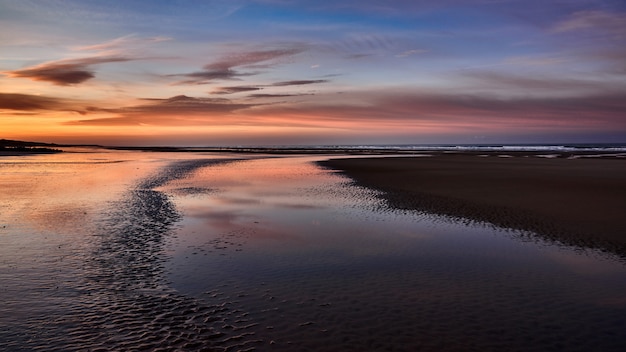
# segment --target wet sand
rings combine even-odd
[[[337,159],[321,162],[324,166],[340,170],[360,185],[382,191],[389,206],[402,209],[412,209],[492,224],[507,228],[535,232],[546,238],[570,245],[579,245],[600,248],[624,256],[626,252],[626,222],[623,217],[626,206],[626,160],[612,157],[592,158],[543,158],[536,155],[523,154],[502,156],[467,153],[442,153],[418,158],[401,157]]]
[[[380,201],[371,190],[346,184],[346,179],[313,163],[326,157],[260,157],[169,153],[70,153],[9,160],[1,165],[0,247],[0,351],[158,350],[163,351],[310,351],[331,350],[354,351],[429,351],[624,350],[625,280],[624,264],[608,256],[587,256],[571,249],[522,243],[496,229],[437,220],[438,216],[417,216],[412,212],[379,211]]]
[[[183,295],[167,286],[164,264],[167,259],[165,250],[175,225],[182,217],[167,195],[155,189],[169,182],[185,177],[201,168],[230,161],[217,158],[174,159],[162,161],[163,154],[145,160],[142,156],[124,154],[125,159],[105,154],[93,155],[62,155],[51,159],[40,156],[34,161],[12,161],[4,166],[0,186],[4,197],[0,203],[0,293],[0,351],[108,351],[129,350],[164,351],[235,350],[243,344],[232,336],[247,336],[245,329],[221,329],[225,318],[242,319],[227,307],[207,304]],[[37,206],[32,206],[32,199],[39,200]]]

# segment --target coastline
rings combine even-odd
[[[47,154],[51,154],[62,153],[62,151],[8,151],[0,150],[0,157],[7,156],[23,156],[34,155]]]
[[[626,207],[626,162],[620,158],[542,158],[532,154],[522,153],[509,155],[466,153],[437,153],[430,156],[416,157],[351,158],[333,159],[321,162],[322,166],[337,170],[354,180],[356,184],[384,192],[382,196],[392,208],[417,210],[474,221],[490,223],[500,227],[533,232],[548,240],[555,240],[568,245],[594,247],[626,257],[626,223],[623,219],[623,212]]]

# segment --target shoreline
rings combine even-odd
[[[502,157],[497,153],[442,153],[424,157],[343,158],[318,162],[322,166],[337,170],[353,180],[358,185],[381,191],[388,205],[393,208],[421,211],[474,221],[489,223],[504,228],[533,232],[546,239],[569,245],[597,248],[615,253],[622,257],[626,256],[626,223],[623,219],[623,212],[626,207],[626,162],[620,158],[549,158],[523,153]]]
[[[40,150],[36,149],[30,150],[18,150],[14,151],[10,150],[6,150],[0,149],[0,157],[5,156],[24,156],[31,155],[52,154],[63,153],[63,151],[59,150]]]

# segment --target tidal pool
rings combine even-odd
[[[626,346],[626,265],[622,259],[598,252],[546,243],[529,234],[425,214],[389,209],[373,191],[353,186],[348,179],[314,164],[326,156],[275,156],[187,153],[87,152],[1,158],[0,167],[0,350],[163,350],[358,351],[579,350],[622,351]]]
[[[170,183],[162,190],[171,195],[184,217],[176,230],[177,238],[170,250],[169,275],[172,288],[210,304],[225,304],[243,313],[224,320],[222,325],[247,332],[242,340],[259,349],[276,350],[407,350],[619,350],[626,345],[626,269],[624,262],[592,251],[558,246],[544,242],[532,235],[479,224],[469,224],[433,215],[387,209],[372,191],[356,187],[335,172],[319,168],[314,163],[320,157],[289,157],[238,161],[202,168],[190,177]]]

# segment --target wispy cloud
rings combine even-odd
[[[230,87],[219,87],[215,89],[210,93],[213,94],[217,94],[221,95],[232,94],[236,93],[254,91],[260,90],[263,88],[251,86],[232,86]]]
[[[242,72],[234,69],[236,68],[249,69],[265,69],[276,65],[286,58],[296,55],[306,50],[306,47],[300,44],[276,49],[248,51],[228,54],[215,61],[204,66],[202,71],[176,75],[174,75],[189,78],[177,84],[206,84],[216,80],[232,80],[241,77],[256,75],[259,72]]]
[[[270,85],[273,86],[280,87],[285,86],[293,86],[304,85],[313,84],[326,83],[330,81],[328,80],[292,80],[290,81],[285,81],[277,82]]]
[[[390,50],[394,45],[394,40],[385,35],[373,34],[354,34],[348,36],[346,39],[332,43],[335,49],[349,51],[367,51],[369,52],[381,50]]]
[[[524,56],[516,56],[512,57],[509,57],[504,60],[503,64],[511,65],[528,66],[541,66],[556,65],[561,64],[566,62],[567,60],[561,57],[546,57]]]
[[[117,62],[121,62],[145,59],[146,55],[140,55],[140,52],[145,51],[147,45],[170,40],[171,38],[160,36],[144,38],[133,35],[129,35],[121,37],[95,44],[83,46],[76,46],[70,49],[75,52],[93,52],[91,56],[80,58],[65,59],[45,62],[37,65],[16,70],[1,72],[9,77],[18,78],[27,78],[36,81],[44,81],[63,86],[76,85],[82,83],[95,77],[95,71],[93,67],[95,65]]]
[[[130,61],[136,59],[128,57],[116,56],[102,57],[98,56],[78,59],[69,59],[47,62],[34,66],[18,70],[2,72],[12,78],[25,78],[37,81],[44,81],[59,85],[65,86],[79,84],[95,77],[94,71],[90,66],[105,63]]]
[[[418,92],[387,91],[389,92],[364,92],[348,94],[340,100],[329,97],[298,104],[267,105],[256,110],[269,116],[302,116],[315,117],[307,119],[309,123],[322,125],[331,124],[349,128],[357,123],[364,128],[387,125],[400,126],[407,128],[425,127],[463,131],[468,129],[497,130],[508,130],[515,129],[524,130],[543,129],[556,131],[593,129],[626,130],[626,122],[623,118],[623,113],[626,109],[626,94],[617,92],[601,94],[560,97],[534,97],[503,98],[492,95],[468,94],[464,95],[452,94],[438,94]]]
[[[429,50],[421,49],[414,49],[412,50],[408,50],[396,55],[396,57],[397,57],[401,58],[419,54],[421,54],[429,52]]]
[[[553,29],[554,32],[568,32],[586,30],[600,31],[611,34],[618,35],[623,39],[626,34],[626,13],[616,13],[594,10],[590,10],[588,11],[581,11],[574,13],[564,20],[556,24]]]
[[[466,79],[470,81],[470,85],[477,90],[482,89],[489,89],[497,91],[506,92],[510,94],[518,94],[522,93],[527,95],[539,92],[544,95],[570,95],[583,93],[587,94],[603,92],[615,92],[626,89],[626,84],[623,83],[609,82],[588,77],[584,79],[580,77],[576,77],[554,76],[544,72],[540,74],[527,74],[525,75],[486,70],[472,70],[463,73],[459,80]]]
[[[295,86],[315,84],[326,83],[331,81],[328,80],[292,80],[288,81],[283,81],[277,82],[270,84],[265,85],[247,86],[241,86],[219,87],[213,90],[210,94],[215,94],[222,95],[253,91],[261,90],[265,88],[272,87],[280,87]],[[258,94],[249,96],[261,96],[265,97],[274,96],[292,96],[298,94]]]
[[[71,48],[75,51],[94,51],[102,53],[103,52],[116,52],[123,49],[125,51],[150,44],[169,41],[173,38],[164,36],[146,37],[139,37],[136,35],[132,34],[95,44],[82,46],[78,46]]]
[[[7,113],[14,116],[29,116],[40,115],[52,112],[62,112],[66,114],[69,112],[84,115],[87,113],[84,101],[70,99],[51,96],[36,95],[13,93],[0,93],[0,111],[7,110]]]
[[[247,96],[250,98],[273,98],[290,97],[299,96],[310,95],[314,95],[312,94],[251,94]]]
[[[65,104],[62,100],[57,98],[42,96],[24,94],[6,93],[0,93],[0,109],[24,111],[49,110],[62,110]]]
[[[72,125],[144,125],[158,125],[167,126],[176,125],[215,124],[210,121],[216,118],[220,119],[237,110],[250,108],[259,105],[234,102],[228,99],[218,98],[190,97],[183,94],[165,99],[144,99],[148,104],[118,108],[98,108],[94,107],[90,109],[90,113],[112,113],[118,115],[113,117],[86,119],[68,122]]]
[[[410,112],[419,116],[435,116],[453,118],[454,120],[470,122],[478,125],[482,124],[481,118],[495,118],[502,123],[536,121],[540,122],[550,115],[561,124],[565,124],[579,120],[592,121],[609,115],[614,121],[626,107],[626,94],[611,93],[594,95],[562,97],[531,98],[527,97],[507,99],[488,95],[435,95],[423,94],[383,96],[378,101],[379,107],[378,111],[388,111],[403,112],[410,117]],[[567,116],[566,120],[562,116]]]

